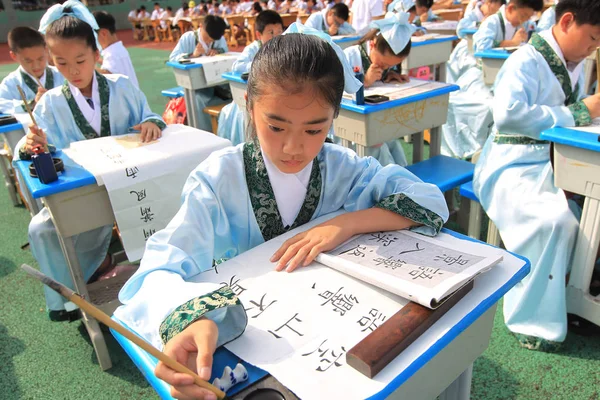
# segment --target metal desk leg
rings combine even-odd
[[[11,178],[10,168],[7,164],[7,157],[3,155],[0,158],[0,167],[4,176],[5,185],[9,193],[13,206],[18,206],[21,202],[14,183]]]
[[[441,137],[442,131],[441,127],[437,127],[431,128],[430,133],[430,158],[438,155],[441,154]]]
[[[15,169],[16,178],[19,182],[21,192],[25,199],[29,207],[30,214],[32,217],[36,215],[41,211],[42,205],[41,200],[33,198],[26,184],[24,184],[24,180],[20,173],[18,169]]]
[[[470,399],[473,364],[471,364],[461,375],[440,394],[439,400],[468,400]]]
[[[194,90],[188,89],[184,89],[184,98],[186,105],[186,109],[187,115],[188,125],[195,128],[198,128],[198,114],[199,110],[197,110],[195,98]]]
[[[89,301],[89,297],[86,284],[82,275],[81,268],[76,253],[72,237],[64,237],[57,231],[59,242],[66,259],[69,270],[75,286],[75,290],[83,297]],[[82,311],[83,321],[94,347],[98,360],[100,366],[103,371],[111,368],[112,364],[103,334],[97,321],[86,313]]]
[[[579,231],[576,242],[571,273],[567,290],[567,310],[592,322],[597,325],[600,325],[600,297],[592,297],[589,292],[589,288],[598,250],[600,238],[600,200],[590,197],[586,197],[584,204]]]
[[[424,133],[422,132],[418,132],[420,133],[415,133],[412,138],[413,148],[413,157],[412,164],[422,161],[424,156],[423,149],[424,151]]]

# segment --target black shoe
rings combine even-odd
[[[48,315],[50,320],[56,322],[67,321],[72,322],[77,320],[81,318],[79,310],[68,311],[64,310],[49,310]]]

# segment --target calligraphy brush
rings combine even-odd
[[[214,393],[218,399],[227,400],[231,400],[225,393],[209,383],[201,379],[198,375],[188,368],[172,358],[168,356],[154,347],[149,343],[132,332],[117,322],[113,320],[105,313],[84,299],[77,293],[26,264],[20,266],[24,271],[77,305],[84,311],[97,320],[113,329],[150,354],[157,359],[161,361],[175,371],[193,376],[195,384]]]
[[[34,126],[38,127],[32,112],[28,105],[26,97],[20,85],[16,85],[24,104],[24,106],[30,117]],[[45,145],[44,146],[44,150],[45,152],[49,152],[47,144]]]

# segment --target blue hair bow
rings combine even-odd
[[[63,16],[70,15],[83,21],[90,25],[94,33],[97,47],[100,51],[102,48],[98,41],[97,33],[99,27],[94,17],[87,7],[79,1],[73,0],[69,0],[61,4],[56,4],[49,8],[40,20],[39,32],[45,34],[48,27]],[[70,11],[65,12],[65,8],[70,9]]]
[[[326,33],[306,26],[298,22],[293,22],[283,34],[294,33],[317,36],[331,45],[343,66],[344,72],[344,81],[345,85],[344,90],[348,93],[355,93],[362,87],[362,83],[356,78],[352,69],[344,52],[338,45],[334,43],[330,35]]]
[[[405,12],[388,12],[384,19],[372,21],[369,28],[375,29],[379,29],[382,35],[391,47],[395,54],[399,54],[406,46],[411,39],[412,35],[416,31],[416,27],[409,23],[409,14]]]

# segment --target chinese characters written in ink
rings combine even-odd
[[[378,326],[386,320],[386,316],[376,309],[372,308],[367,315],[360,318],[357,322],[362,328],[361,332],[365,332],[367,329],[371,332],[375,330]]]
[[[386,268],[388,268],[394,270],[401,267],[406,264],[405,261],[401,260],[394,259],[393,255],[386,258],[380,257],[373,259],[373,263],[374,262],[376,266],[382,266],[382,265]]]
[[[266,305],[265,298],[267,294],[265,292],[261,298],[259,302],[253,301],[255,300],[250,300],[250,303],[254,305],[255,306],[247,308],[245,311],[249,312],[247,311],[253,310],[257,308],[258,313],[257,313],[250,318],[254,319],[258,317],[265,311],[273,304],[278,301],[277,300],[273,300],[267,304]]]
[[[146,189],[143,189],[138,192],[133,190],[128,193],[133,194],[135,194],[136,197],[138,202],[144,200],[146,197]]]
[[[139,171],[138,167],[127,167],[125,173],[126,171],[126,176],[133,179],[136,178]]]
[[[339,350],[335,349],[332,350],[330,347],[325,345],[328,339],[325,339],[316,349],[308,353],[302,354],[303,357],[314,355],[319,361],[316,371],[320,372],[324,372],[328,370],[332,366],[339,367],[343,364],[338,360],[347,352],[343,346],[339,346]]]
[[[143,229],[143,232],[145,240],[146,241],[156,232],[155,229],[151,229],[145,230],[147,229]]]
[[[439,255],[435,257],[435,261],[441,261],[445,263],[450,266],[451,265],[455,264],[455,263],[462,266],[466,265],[471,260],[463,258],[462,255],[458,255],[457,257],[449,256],[444,253],[443,255]]]
[[[141,218],[140,219],[144,222],[146,223],[152,221],[154,218],[154,213],[151,212],[151,207],[140,207]]]
[[[380,243],[385,247],[386,247],[393,243],[398,239],[393,233],[377,232],[375,233],[371,233],[369,239],[367,240],[372,241],[376,241],[376,243]]]
[[[234,274],[230,279],[229,283],[225,282],[223,282],[219,283],[223,286],[229,286],[234,294],[238,296],[240,296],[247,289],[240,285],[240,278],[237,278]]]
[[[283,337],[279,335],[274,332],[278,332],[284,328],[284,327],[287,328],[299,336],[304,336],[304,334],[295,329],[292,325],[295,324],[297,325],[296,322],[302,322],[302,320],[298,318],[298,313],[295,313],[289,320],[279,327],[273,331],[269,330],[268,332],[272,334],[276,339],[279,339]]]
[[[346,312],[351,310],[354,305],[359,303],[357,298],[352,295],[348,295],[341,293],[343,287],[341,287],[334,293],[327,290],[319,294],[319,296],[326,300],[326,301],[320,305],[324,306],[329,303],[333,306],[333,311],[338,312],[340,316],[344,316]]]
[[[409,276],[413,276],[412,280],[421,279],[427,279],[431,280],[434,276],[439,275],[443,275],[443,271],[442,273],[439,268],[425,267],[420,266],[413,270],[409,272]]]
[[[344,251],[340,253],[340,255],[347,254],[352,255],[358,257],[365,257],[365,254],[366,246],[365,246],[358,245],[354,247]]]

